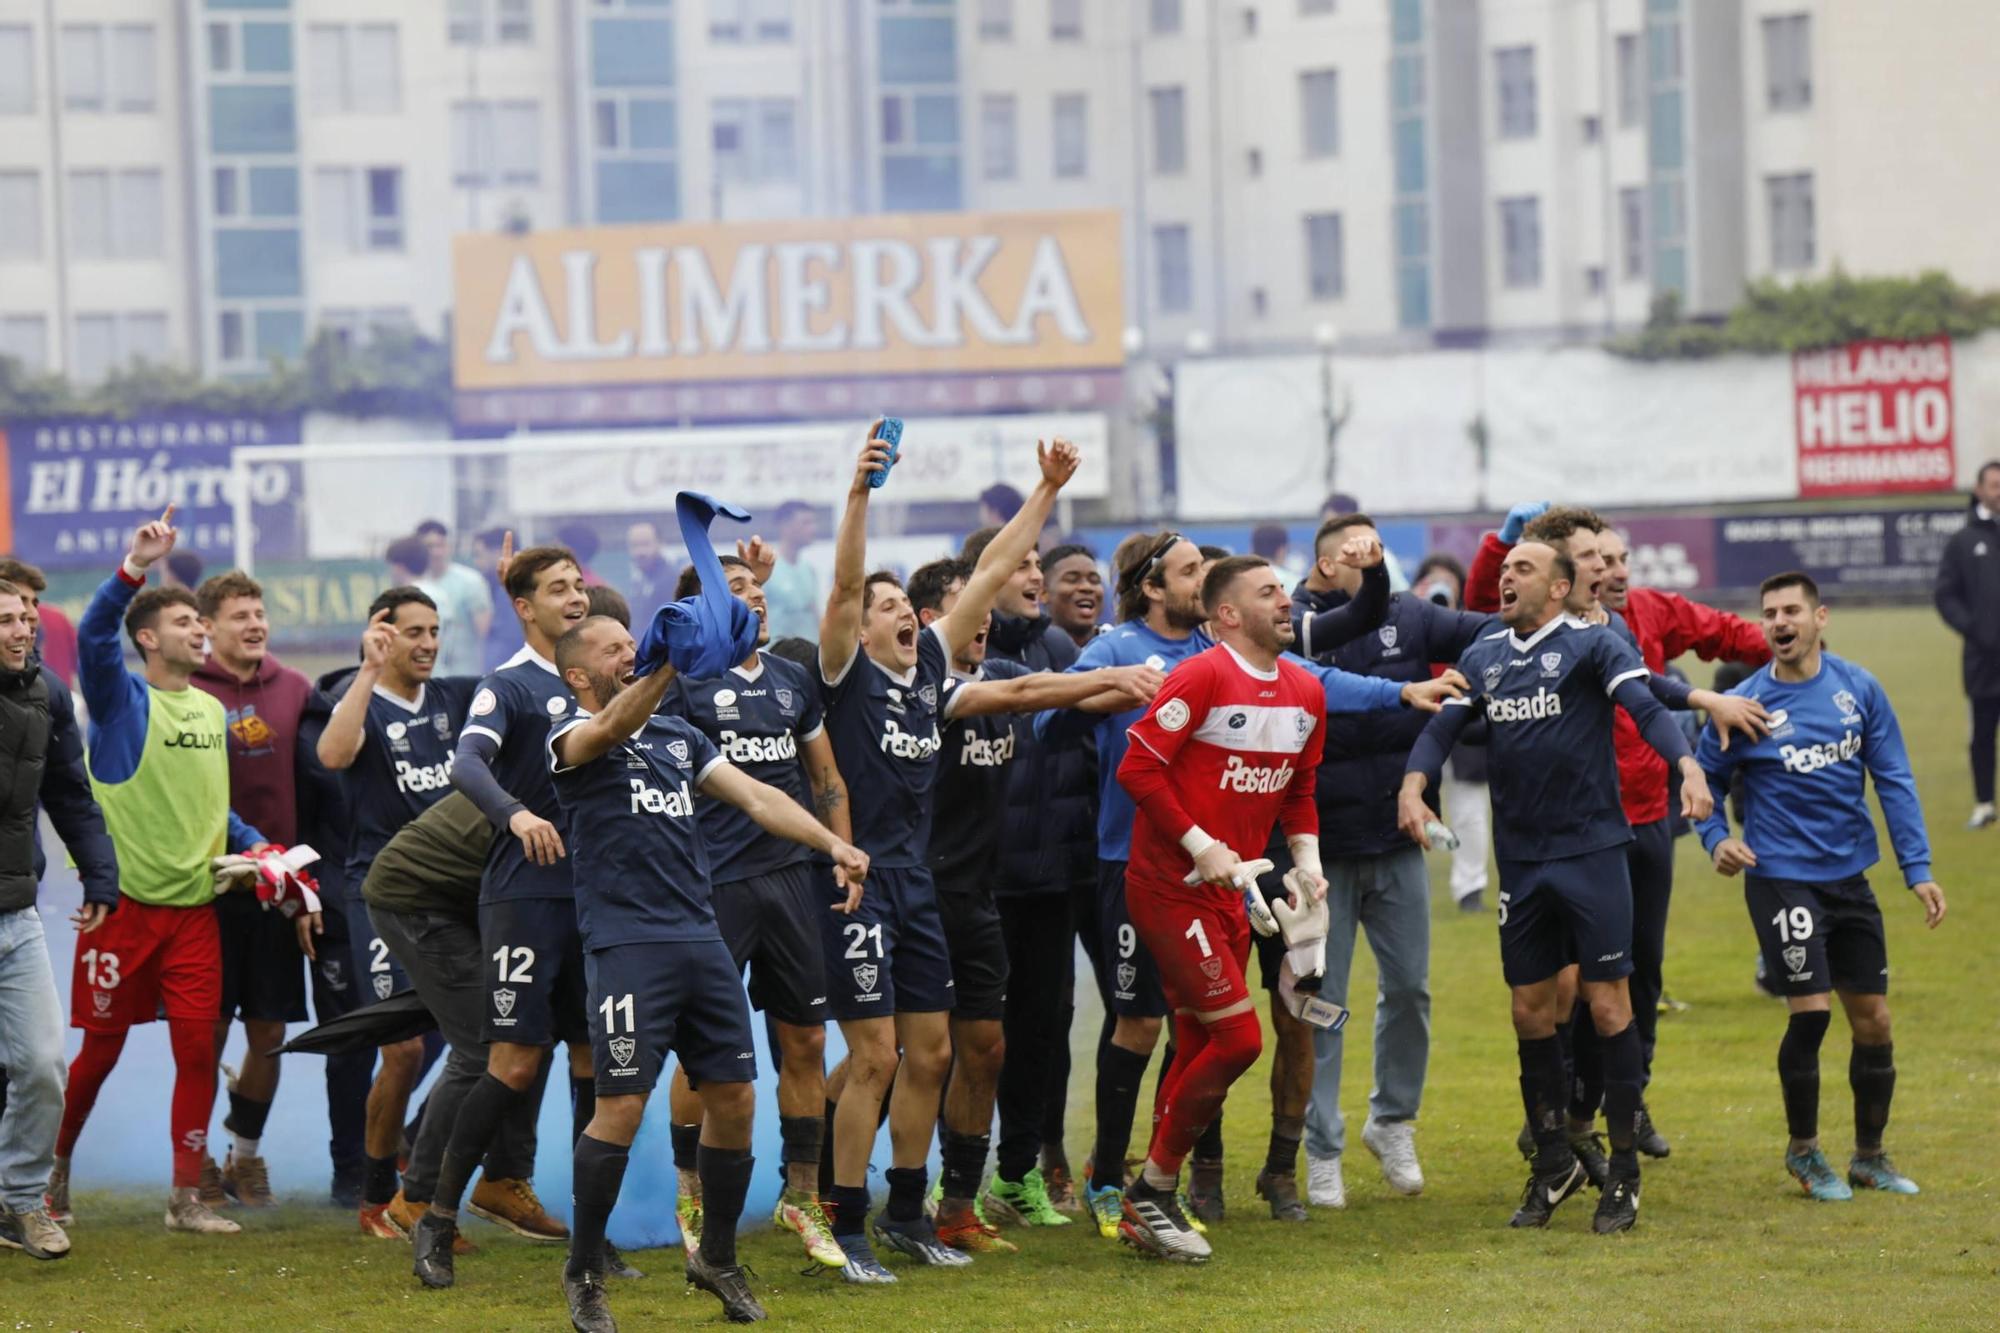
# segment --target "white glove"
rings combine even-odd
[[[1274,870],[1274,863],[1266,858],[1239,861],[1232,877],[1232,883],[1243,895],[1246,913],[1253,929],[1260,935],[1268,936],[1279,934],[1280,926],[1257,886],[1257,878]],[[1191,872],[1183,881],[1190,886],[1201,882],[1198,872]]]
[[[1287,961],[1295,978],[1310,991],[1316,990],[1324,974],[1326,941],[1330,920],[1324,899],[1313,892],[1311,886],[1303,882],[1293,884],[1293,878],[1300,872],[1294,871],[1286,877],[1288,887],[1302,905],[1295,907],[1290,899],[1281,899],[1272,908],[1287,946]]]
[[[1281,964],[1279,975],[1279,997],[1294,1017],[1315,1027],[1330,1031],[1339,1031],[1349,1018],[1348,1010],[1312,992],[1299,990],[1299,980],[1292,968],[1290,953]]]

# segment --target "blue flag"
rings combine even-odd
[[[729,592],[726,576],[707,531],[717,514],[745,523],[752,515],[700,492],[682,491],[676,497],[676,511],[683,542],[701,582],[700,594],[662,606],[638,644],[636,674],[642,677],[669,663],[681,674],[696,679],[713,678],[744,661],[756,646],[759,621],[746,603]]]

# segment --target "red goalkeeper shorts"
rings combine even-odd
[[[1252,998],[1244,976],[1250,949],[1250,928],[1239,893],[1204,884],[1191,886],[1148,876],[1136,861],[1128,868],[1126,880],[1127,913],[1156,966],[1170,1007],[1210,1013]]]
[[[117,908],[97,931],[77,936],[72,985],[72,1026],[111,1033],[161,1017],[213,1021],[221,1010],[222,976],[220,935],[214,908],[207,904],[195,907],[149,905],[121,896]]]

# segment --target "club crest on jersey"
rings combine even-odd
[[[921,687],[918,692],[918,699],[928,708],[935,709],[937,705],[937,688],[928,684]]]
[[[1179,698],[1169,700],[1158,709],[1155,715],[1156,722],[1164,731],[1177,732],[1185,728],[1191,719],[1191,710],[1185,701]]]
[[[1117,968],[1117,975],[1118,989],[1121,994],[1130,994],[1136,981],[1137,971],[1135,966],[1130,963],[1120,963]]]
[[[372,983],[377,999],[387,999],[391,993],[393,988],[393,979],[391,974],[385,972],[374,976]]]
[[[1200,961],[1200,968],[1203,974],[1211,981],[1218,980],[1223,966],[1221,957],[1209,957]]]
[[[451,723],[449,713],[440,713],[432,716],[434,730],[439,740],[446,741],[451,740]]]
[[[1504,673],[1504,667],[1500,664],[1494,664],[1484,668],[1483,677],[1485,688],[1489,691],[1496,689],[1499,685]]]
[[[1804,945],[1793,945],[1785,948],[1782,952],[1781,957],[1788,973],[1797,973],[1802,970],[1807,959],[1808,951]]]
[[[788,711],[793,708],[794,700],[794,693],[789,689],[779,688],[774,691],[774,696],[781,709]]]
[[[495,1008],[502,1018],[510,1017],[516,1001],[516,994],[512,989],[502,988],[494,991],[492,996]]]
[[[1303,743],[1310,733],[1313,727],[1313,719],[1307,712],[1299,711],[1295,718],[1295,727],[1298,740]]]
[[[686,742],[681,740],[673,740],[668,743],[667,748],[669,752],[678,763],[684,766],[688,764],[690,751]]]
[[[1836,692],[1833,696],[1833,702],[1842,715],[1843,722],[1848,725],[1858,725],[1860,721],[1858,710],[1858,702],[1852,693],[1844,689]]]
[[[1397,643],[1398,633],[1398,627],[1392,624],[1382,626],[1378,632],[1379,639],[1384,649],[1393,649]]]
[[[110,992],[98,990],[92,992],[93,1009],[98,1017],[106,1016],[111,1012],[113,997]]]
[[[851,970],[856,983],[864,993],[873,993],[879,977],[879,969],[877,964],[871,962],[858,965]]]
[[[1556,676],[1562,663],[1562,656],[1560,652],[1551,650],[1540,655],[1540,662],[1543,676],[1548,677]]]
[[[636,1052],[636,1040],[629,1036],[611,1037],[607,1043],[608,1051],[619,1066],[629,1066]]]

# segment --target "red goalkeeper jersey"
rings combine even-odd
[[[1287,835],[1318,833],[1314,786],[1324,743],[1325,688],[1310,672],[1281,659],[1275,671],[1259,671],[1226,645],[1216,645],[1176,669],[1144,715],[1129,730],[1130,743],[1117,777],[1139,807],[1133,830],[1129,878],[1179,884],[1194,864],[1180,841],[1196,825],[1246,859],[1262,856],[1274,824],[1281,822]]]

